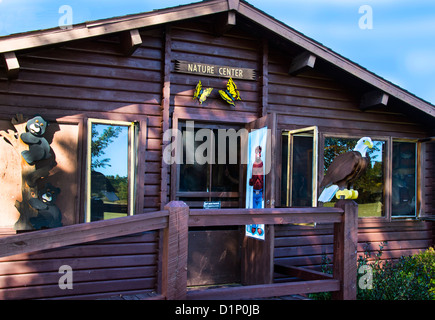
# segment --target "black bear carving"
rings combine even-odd
[[[22,151],[21,155],[26,161],[29,165],[33,165],[37,161],[50,158],[50,145],[44,137],[45,132],[48,124],[41,116],[35,116],[35,117],[27,121],[27,132],[21,134],[20,136],[21,140],[29,146],[29,150]]]
[[[60,189],[51,185],[50,183],[47,183],[44,188],[39,191],[38,198],[31,198],[29,201],[30,206],[37,210],[38,212],[37,216],[29,219],[31,223],[35,229],[61,227],[63,222],[61,222],[62,216],[59,208],[55,205],[56,197],[60,193]]]

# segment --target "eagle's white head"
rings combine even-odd
[[[373,148],[373,143],[370,137],[364,137],[359,140],[358,141],[354,149],[354,151],[357,151],[361,153],[362,157],[365,157],[368,148]]]

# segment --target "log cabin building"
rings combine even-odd
[[[24,234],[32,241],[38,208],[23,209],[29,182],[22,176],[24,167],[17,134],[26,131],[22,123],[38,114],[49,123],[44,135],[51,148],[51,157],[34,170],[47,169],[34,179],[31,198],[36,198],[48,183],[60,190],[54,201],[63,218],[60,230],[124,216],[150,215],[164,208],[172,200],[184,201],[190,208],[203,208],[205,202],[218,202],[222,208],[245,208],[246,165],[241,164],[240,154],[234,164],[167,163],[164,152],[173,141],[163,136],[171,129],[197,134],[203,128],[212,130],[220,146],[218,130],[267,127],[271,133],[271,169],[266,177],[264,206],[274,208],[323,206],[317,200],[320,182],[333,156],[352,145],[359,137],[368,136],[374,141],[370,169],[358,185],[358,253],[377,249],[384,241],[383,258],[394,258],[415,253],[433,245],[433,230],[435,169],[435,106],[365,69],[277,20],[242,0],[211,0],[138,14],[7,36],[0,38],[0,128],[0,170],[1,192],[0,233],[3,240]],[[0,299],[71,298],[93,299],[106,296],[159,290],[162,233],[157,230],[95,241],[90,238],[83,243],[0,257]],[[190,227],[187,263],[187,284],[192,286],[243,282],[241,244],[242,232],[239,226]],[[272,262],[319,270],[324,257],[331,257],[334,245],[332,224],[284,224],[266,229]],[[74,289],[59,290],[59,267],[68,264],[74,271]],[[236,85],[241,97],[232,106],[218,92],[226,88],[230,77]],[[214,88],[205,100],[193,99],[199,80],[204,88]],[[175,151],[184,151],[184,161],[188,155],[186,143],[178,143]],[[272,282],[284,281],[286,276],[272,272]]]

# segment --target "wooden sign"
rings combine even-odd
[[[185,61],[177,60],[175,62],[175,71],[182,73],[195,74],[205,76],[219,77],[228,78],[250,80],[256,80],[256,73],[254,69],[244,68],[225,66],[216,65]]]

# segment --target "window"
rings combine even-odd
[[[176,197],[180,200],[185,201],[190,207],[202,207],[205,201],[221,201],[221,207],[240,207],[240,186],[239,182],[240,172],[240,136],[236,132],[241,128],[232,128],[188,122],[187,124],[182,124],[180,129],[183,137],[183,145],[182,160],[177,170],[178,178]],[[236,141],[227,137],[232,134],[237,137]]]
[[[136,157],[137,126],[131,122],[88,119],[87,187],[86,216],[86,222],[92,221],[103,220],[134,214],[135,195]]]
[[[283,173],[282,184],[281,205],[290,207],[299,206],[317,206],[317,131],[317,127],[310,127],[301,129],[283,132],[282,141],[282,159]]]
[[[372,139],[373,143],[373,149],[368,149],[367,154],[370,158],[370,164],[364,175],[355,182],[353,189],[357,190],[359,194],[356,202],[359,204],[358,209],[359,217],[379,217],[384,215],[384,170],[386,155],[386,141]],[[324,173],[337,155],[352,150],[355,146],[358,140],[353,138],[326,137],[324,141]],[[333,205],[330,203],[324,205]],[[333,203],[337,200],[334,198]]]
[[[417,145],[413,142],[409,142],[393,141],[392,170],[392,217],[405,216],[416,216],[416,181],[417,173],[416,163]]]

